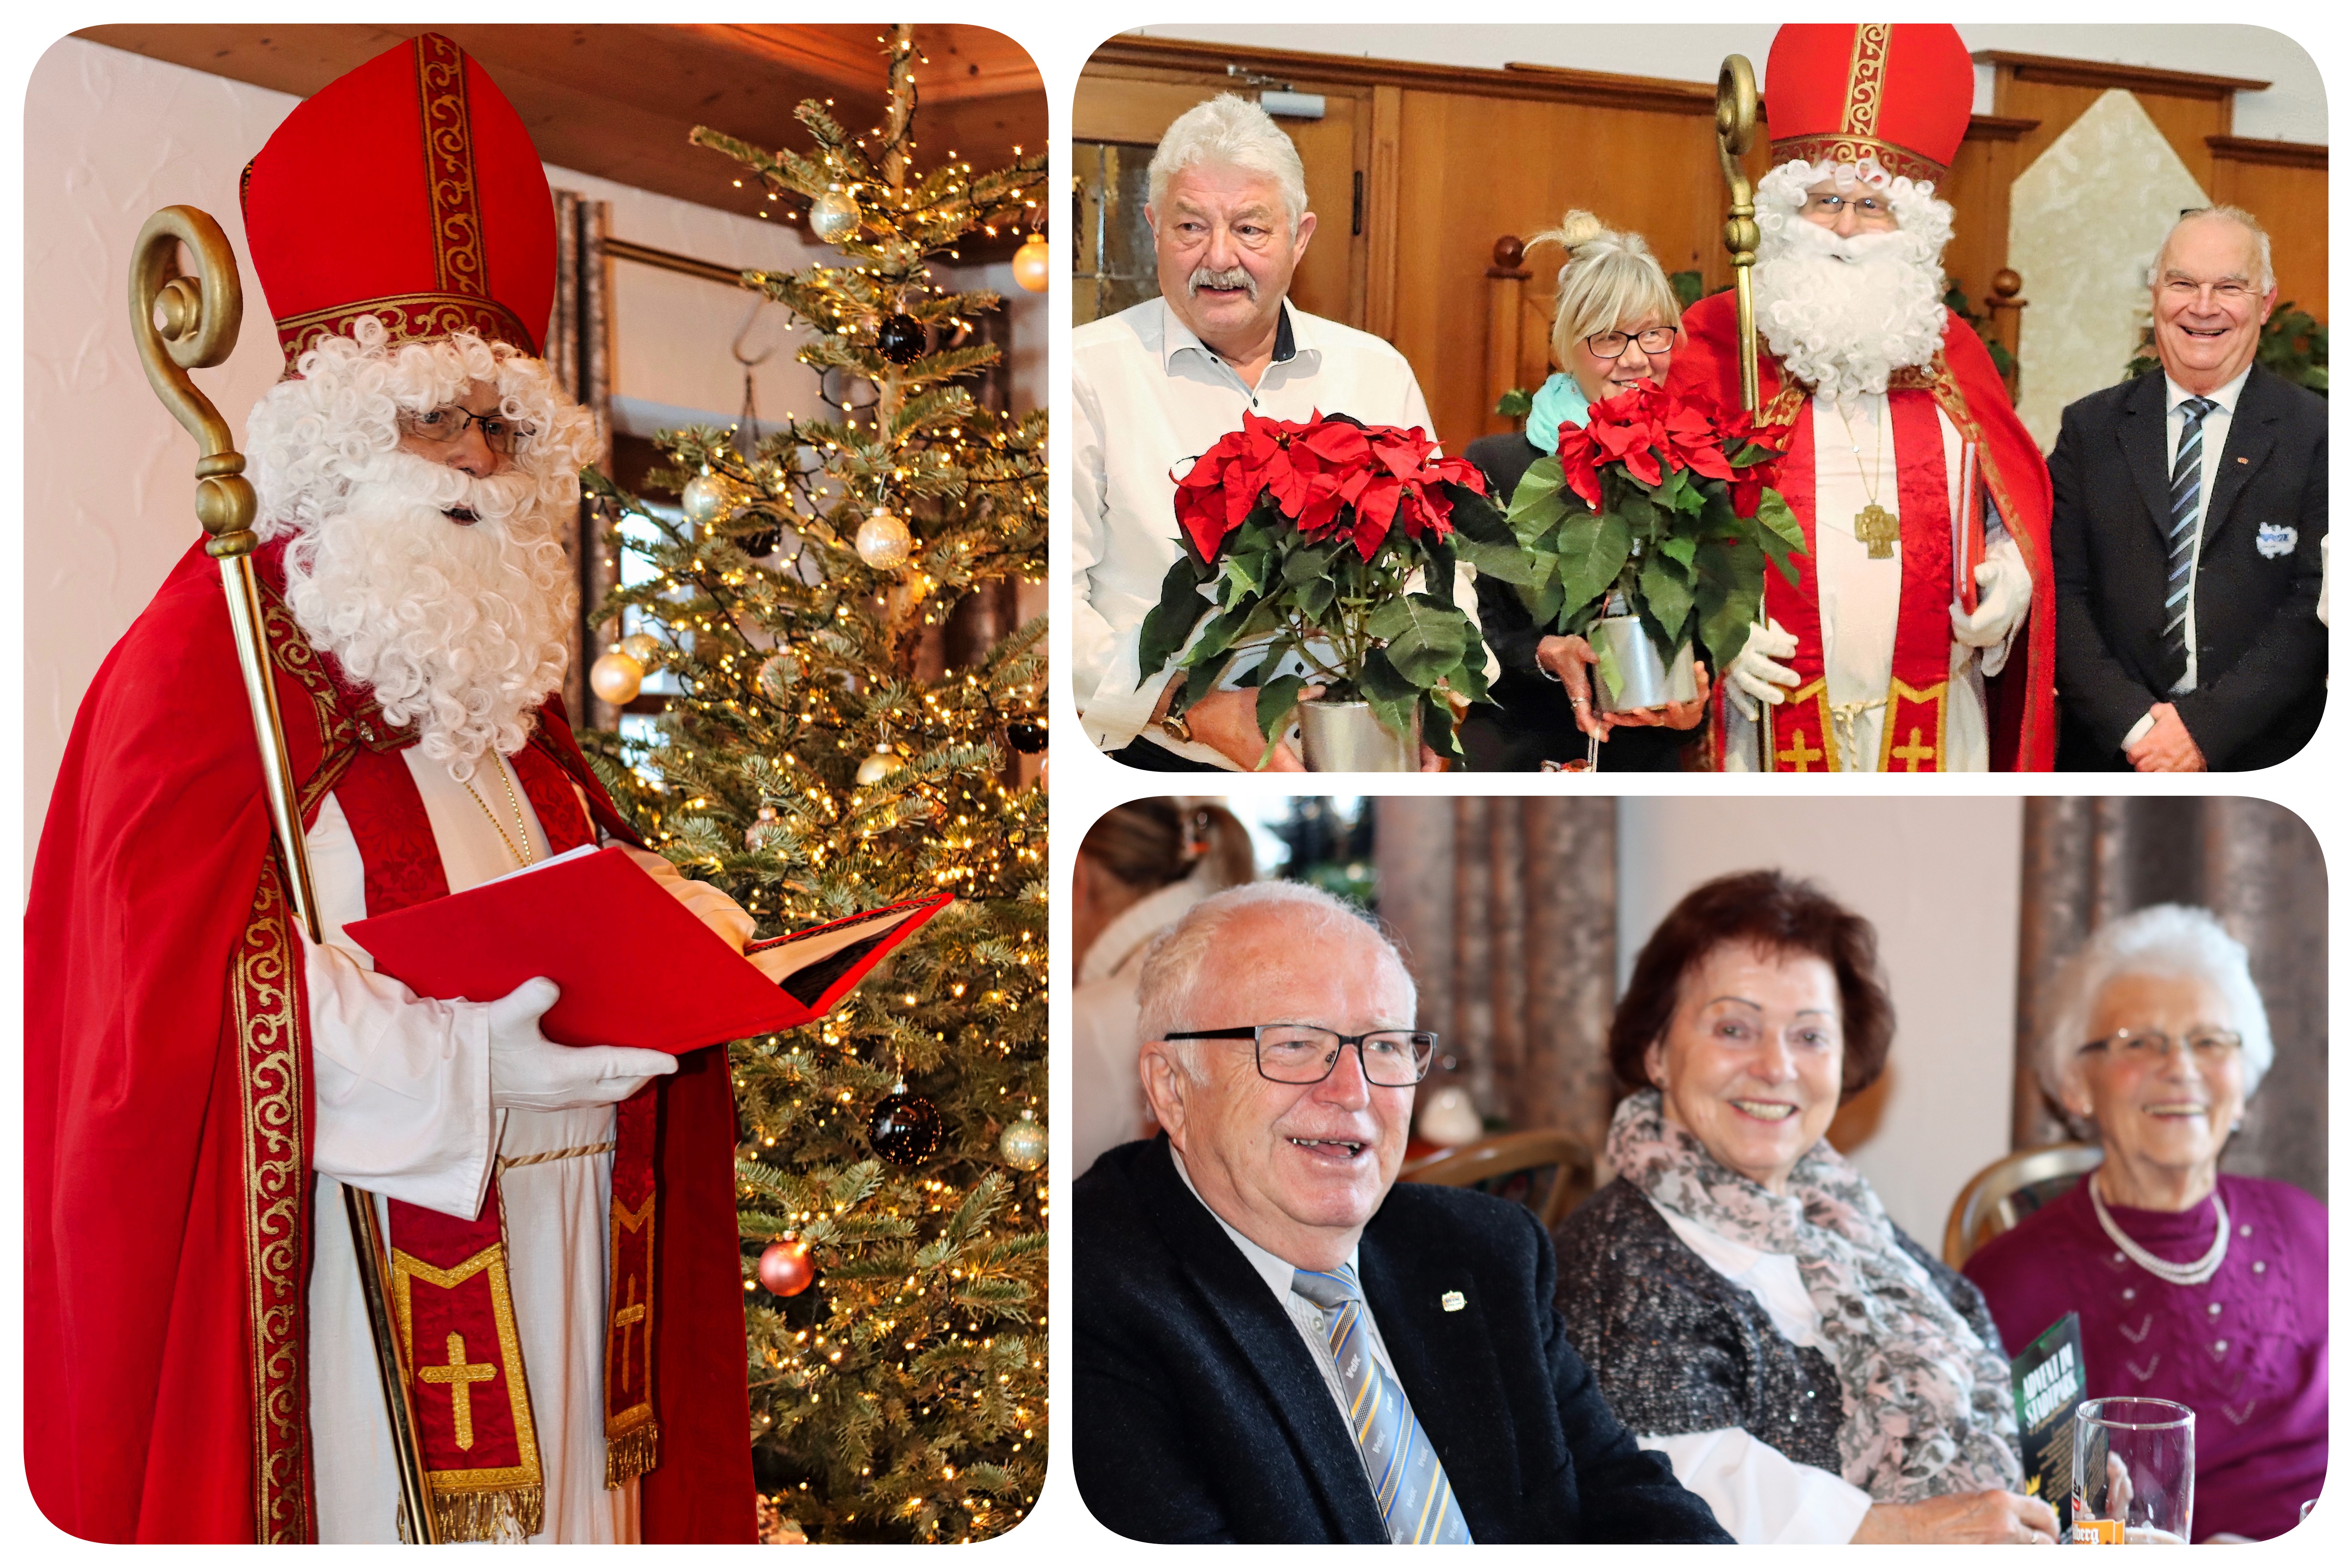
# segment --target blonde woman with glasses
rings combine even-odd
[[[1528,249],[1556,244],[1563,252],[1550,347],[1558,371],[1537,392],[1524,432],[1493,435],[1471,443],[1465,455],[1483,471],[1497,500],[1506,504],[1529,466],[1556,449],[1562,426],[1582,426],[1589,408],[1644,381],[1664,384],[1679,336],[1680,304],[1664,273],[1641,236],[1608,228],[1590,212],[1571,210],[1557,228],[1535,237]],[[1460,735],[1472,768],[1531,772],[1546,762],[1585,757],[1589,738],[1600,740],[1601,766],[1614,771],[1674,771],[1682,767],[1685,744],[1706,711],[1706,671],[1701,668],[1699,697],[1692,702],[1610,715],[1596,711],[1589,670],[1596,657],[1581,637],[1552,635],[1538,626],[1509,584],[1482,577],[1477,585],[1481,626],[1503,668],[1491,691],[1497,706],[1475,708]]]

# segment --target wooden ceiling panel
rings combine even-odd
[[[758,145],[809,150],[814,143],[793,112],[808,97],[833,100],[833,114],[854,133],[881,122],[887,89],[886,29],[873,25],[557,25],[460,24],[441,28],[482,63],[513,103],[546,162],[726,211],[757,214],[758,190],[735,187],[739,165],[687,140],[695,124],[708,124]],[[983,26],[918,25],[919,171],[954,153],[982,169],[1011,162],[1013,147],[1042,149],[1046,132],[1046,104],[1037,68],[1017,43]],[[75,36],[155,58],[303,97],[423,28],[354,23],[295,26],[256,24],[131,24],[87,27]]]

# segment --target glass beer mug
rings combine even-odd
[[[2072,1541],[2078,1544],[2186,1544],[2189,1542],[2194,1479],[2194,1412],[2176,1402],[2141,1396],[2086,1400],[2077,1408],[2074,1433]]]

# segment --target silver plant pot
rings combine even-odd
[[[1601,712],[1619,712],[1694,700],[1698,694],[1691,645],[1684,645],[1670,668],[1657,651],[1636,616],[1605,617],[1594,623],[1587,636],[1597,655],[1607,649],[1622,685],[1613,687],[1601,672],[1609,664],[1595,665],[1595,699]]]
[[[1305,766],[1317,772],[1414,772],[1420,765],[1421,719],[1417,705],[1403,736],[1383,725],[1368,702],[1310,700],[1298,705]]]

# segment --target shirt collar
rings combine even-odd
[[[2233,417],[2235,405],[2254,366],[2252,361],[2235,378],[2213,393],[2203,395],[2219,405],[2219,412]],[[2166,412],[2168,417],[2179,411],[2182,404],[2195,395],[2183,388],[2167,374],[2165,378],[2167,394]]]
[[[1181,1154],[1171,1142],[1169,1148],[1171,1162],[1186,1187],[1209,1213],[1278,1298],[1286,1298],[1291,1294],[1296,1267],[1262,1247],[1227,1223],[1200,1194],[1190,1175]],[[1351,1248],[1348,1260],[1349,1267],[1358,1265],[1358,1248]]]
[[[1162,297],[1161,300],[1163,323],[1161,354],[1164,370],[1171,367],[1177,353],[1189,351],[1219,363],[1225,363],[1202,342]],[[1272,364],[1289,363],[1303,352],[1312,356],[1316,352],[1311,342],[1303,339],[1297,327],[1295,315],[1285,300],[1280,305]]]

